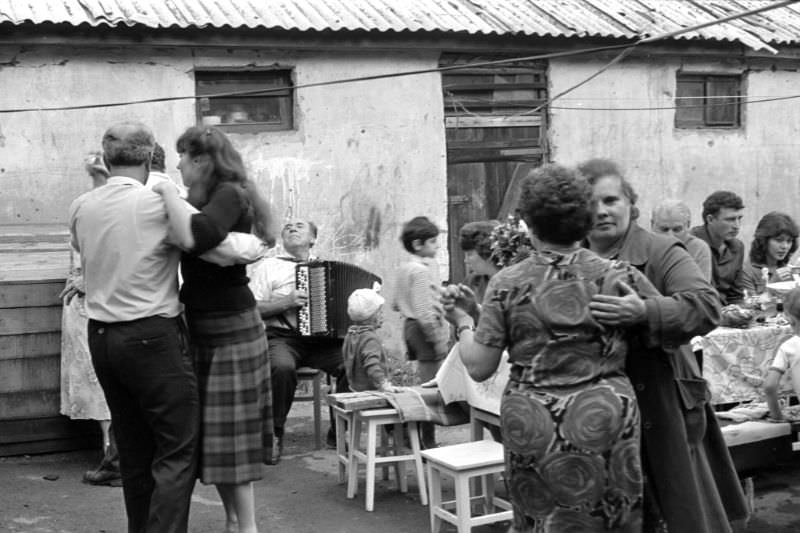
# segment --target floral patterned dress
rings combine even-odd
[[[640,273],[626,264],[603,259],[588,250],[581,249],[568,255],[534,251],[531,257],[496,274],[490,281],[475,338],[481,344],[509,350],[510,378],[501,403],[501,427],[506,453],[506,478],[514,511],[515,532],[548,533],[618,531],[641,531],[642,472],[640,463],[639,416],[635,394],[624,372],[627,343],[625,330],[605,328],[592,318],[587,304],[598,293],[620,295],[618,282],[622,280],[639,292],[656,291]]]
[[[72,298],[69,304],[64,304],[62,315],[61,359],[61,376],[60,413],[74,419],[110,420],[110,414],[103,391],[95,374],[88,344],[88,318],[84,307],[85,297],[80,294]],[[70,270],[68,280],[79,287],[83,287],[82,272],[77,259],[77,252],[70,250]]]

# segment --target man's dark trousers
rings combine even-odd
[[[292,332],[270,327],[267,331],[271,372],[273,403],[273,413],[276,436],[282,437],[285,423],[293,402],[298,381],[296,369],[304,366],[319,369],[336,378],[336,392],[345,392],[349,390],[344,369],[342,350],[343,339],[324,337],[300,336]]]
[[[105,394],[116,433],[129,533],[178,533],[187,531],[190,500],[195,481],[198,455],[199,415],[199,400],[197,383],[184,333],[178,318],[150,317],[128,322],[107,323],[89,320],[89,345],[96,374]]]

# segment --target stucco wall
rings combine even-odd
[[[321,227],[316,251],[320,256],[357,263],[391,281],[394,267],[406,257],[398,238],[402,223],[416,215],[428,215],[442,228],[446,228],[446,164],[440,77],[437,73],[297,90],[295,104],[295,131],[230,136],[245,159],[249,173],[272,200],[280,215],[310,217]],[[293,68],[295,85],[346,78],[436,67],[439,54],[367,52],[344,53],[202,49],[150,49],[138,47],[101,51],[56,48],[24,49],[8,47],[0,49],[0,109],[105,103],[194,94],[193,68],[280,64]],[[88,152],[98,149],[103,130],[115,121],[137,119],[151,126],[167,152],[168,173],[177,174],[174,141],[195,119],[194,100],[184,100],[70,111],[52,111],[0,114],[0,179],[4,188],[0,200],[0,224],[65,223],[69,202],[90,187],[81,162]],[[398,339],[393,327],[386,333],[390,344]],[[446,273],[447,255],[443,249],[439,260]]]
[[[748,247],[759,218],[771,210],[785,211],[800,222],[800,156],[798,130],[800,126],[800,100],[787,100],[743,106],[743,127],[733,130],[712,129],[684,130],[674,128],[674,109],[642,111],[601,111],[552,109],[550,132],[552,160],[566,164],[574,164],[591,157],[609,157],[622,164],[640,196],[643,226],[649,227],[652,207],[663,198],[676,197],[685,200],[692,209],[693,223],[699,225],[703,200],[714,190],[729,189],[743,197],[746,209],[740,237]],[[676,71],[681,68],[694,72],[723,73],[739,71],[747,66],[736,62],[724,64],[677,58],[658,57],[650,60],[627,60],[555,103],[554,107],[635,108],[672,107],[676,84]],[[754,68],[745,75],[745,94],[755,99],[798,94],[800,72]],[[551,94],[557,94],[597,71],[606,61],[553,60],[550,67]]]

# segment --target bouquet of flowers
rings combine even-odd
[[[527,257],[532,249],[532,244],[529,237],[527,227],[518,215],[509,215],[506,222],[495,227],[490,235],[491,249],[491,260],[501,268],[516,263]]]

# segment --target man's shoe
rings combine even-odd
[[[83,477],[83,482],[93,485],[121,486],[121,473],[117,470],[107,468],[105,465],[102,465],[94,470],[87,471]]]
[[[332,449],[336,449],[337,445],[336,438],[336,432],[332,426],[327,433],[326,438],[326,444],[328,448]]]
[[[282,455],[283,451],[283,437],[277,437],[277,436],[273,438],[272,455],[271,460],[266,464],[273,465],[277,465],[281,460]]]

